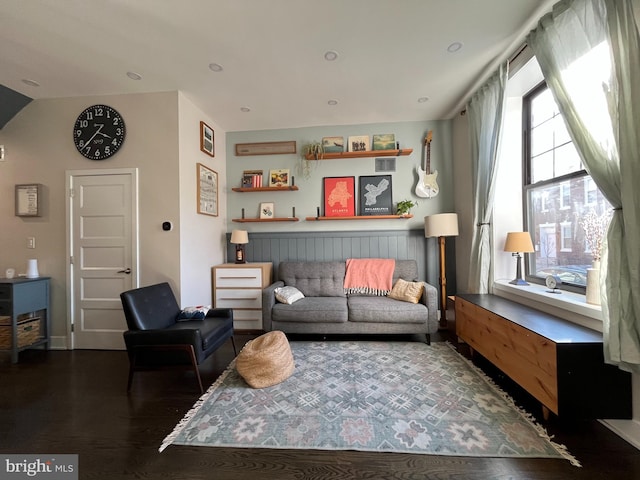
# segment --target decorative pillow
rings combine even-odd
[[[193,306],[191,307],[187,307],[181,310],[180,314],[178,316],[177,321],[200,320],[205,318],[208,312],[211,308],[211,306]]]
[[[295,287],[291,286],[287,286],[283,287],[279,287],[275,289],[275,296],[278,301],[287,304],[292,304],[300,299],[304,298],[304,294]]]
[[[418,303],[422,295],[423,285],[421,282],[409,282],[402,279],[398,279],[387,297],[411,303]]]

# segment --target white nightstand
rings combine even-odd
[[[212,267],[212,283],[213,289],[212,296],[215,308],[232,308],[234,313],[234,330],[263,331],[262,314],[262,289],[270,285],[272,276],[272,263],[255,263],[239,264],[231,263],[222,264]]]

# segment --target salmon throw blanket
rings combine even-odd
[[[346,259],[346,273],[344,283],[345,294],[355,294],[386,295],[392,290],[393,274],[395,267],[395,259]]]

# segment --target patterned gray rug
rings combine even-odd
[[[289,449],[354,450],[457,456],[564,458],[579,467],[579,462],[562,446],[552,441],[541,426],[537,425],[530,415],[520,409],[481,372],[448,344],[434,343],[430,346],[418,342],[326,341],[320,342],[292,341],[291,346],[296,366],[293,376],[281,384],[263,389],[251,389],[238,374],[232,361],[229,367],[200,399],[162,443],[160,452],[171,445]]]

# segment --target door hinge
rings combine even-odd
[[[72,256],[70,256],[70,264],[73,265],[74,263],[74,257]]]
[[[74,188],[70,188],[69,190],[69,194],[70,198],[74,198],[75,192]]]
[[[71,332],[73,333],[75,329],[74,326],[75,328],[75,324],[72,323],[71,326]]]

